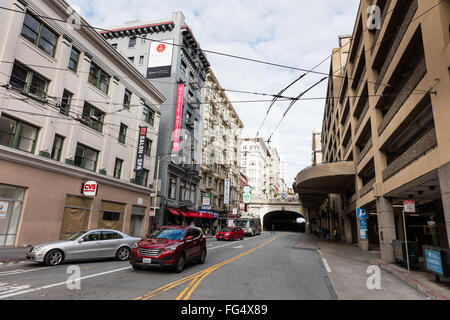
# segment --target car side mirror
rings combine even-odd
[[[85,239],[81,238],[76,241],[79,243],[81,243],[85,241],[83,240]]]
[[[190,237],[187,237],[186,241],[191,241],[195,238],[192,236],[188,236]]]

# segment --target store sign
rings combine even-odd
[[[82,187],[82,191],[83,195],[88,196],[97,196],[98,186],[97,182],[93,181],[87,181],[89,182],[84,183]]]
[[[224,180],[224,205],[229,205],[230,203],[230,187],[231,179],[227,178],[225,179]]]
[[[202,202],[202,206],[211,206],[211,194],[208,193],[204,193],[203,195]]]
[[[240,207],[238,208],[242,211],[245,211],[245,203],[240,203]]]
[[[172,153],[179,153],[180,149],[181,124],[182,122],[183,101],[184,97],[184,89],[185,85],[183,84],[179,84],[178,86],[177,97],[176,108],[175,121],[173,137],[173,142]]]
[[[415,201],[408,200],[404,200],[406,201],[403,201],[404,207],[404,212],[407,213],[414,213],[416,212],[415,207]]]
[[[139,132],[138,147],[136,161],[136,167],[135,171],[142,171],[144,168],[144,156],[145,142],[147,134],[147,127],[139,127]]]
[[[0,219],[5,219],[7,215],[8,207],[9,203],[8,202],[0,201]]]
[[[147,79],[163,78],[171,76],[171,71],[173,51],[174,39],[164,40],[160,42],[153,41],[150,46],[149,57],[147,71]]]
[[[251,201],[251,187],[249,186],[244,186],[243,189],[243,200],[244,204],[249,204]]]

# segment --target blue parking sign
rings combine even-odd
[[[441,254],[439,251],[434,251],[429,249],[425,249],[425,254],[426,268],[430,271],[434,272],[438,274],[443,275],[442,261]]]
[[[362,219],[364,220],[360,220],[360,238],[363,240],[367,240],[368,238],[368,220],[366,219]]]
[[[368,219],[369,217],[368,211],[364,209],[360,208],[357,208],[357,219]]]

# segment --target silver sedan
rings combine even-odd
[[[114,258],[121,261],[125,261],[129,258],[132,246],[142,239],[129,236],[121,231],[103,229],[101,230],[93,230],[76,234],[65,240],[49,243],[33,246],[26,255],[27,260],[33,261],[50,266],[55,266],[64,261],[101,259]]]

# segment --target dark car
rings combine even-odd
[[[235,226],[228,226],[223,228],[222,229],[222,230],[216,234],[216,238],[218,241],[223,240],[230,240],[230,241],[238,239],[243,240],[244,236],[244,231],[241,227]]]
[[[166,226],[157,230],[145,239],[138,241],[132,249],[130,257],[130,262],[135,270],[142,269],[143,267],[159,265],[160,266],[170,268],[177,272],[181,272],[186,264],[192,261],[196,261],[202,264],[205,262],[207,252],[206,245],[206,239],[201,229],[193,227]]]

